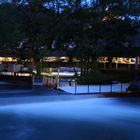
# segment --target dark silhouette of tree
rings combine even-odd
[[[40,75],[41,60],[46,56],[48,51],[53,50],[64,50],[69,57],[69,63],[74,66],[74,59],[80,60],[79,65],[82,71],[82,75],[87,75],[91,70],[98,69],[97,60],[104,50],[108,50],[108,56],[111,63],[112,58],[116,52],[116,49],[123,49],[127,46],[124,45],[128,43],[128,47],[132,47],[132,39],[131,41],[132,36],[136,34],[136,31],[140,24],[139,23],[138,17],[140,13],[140,4],[139,0],[128,0],[127,2],[123,0],[98,0],[94,1],[82,0],[25,0],[21,1],[17,0],[12,0],[10,3],[6,1],[1,1],[0,8],[0,43],[1,47],[7,48],[14,51],[20,59],[30,59],[35,65],[37,70],[37,74]]]

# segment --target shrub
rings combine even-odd
[[[93,71],[91,71],[88,75],[84,76],[77,77],[79,78],[77,80],[78,84],[86,85],[84,84],[109,84],[113,81],[112,80],[111,76],[104,74],[97,70]]]

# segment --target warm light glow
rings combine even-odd
[[[68,57],[62,56],[64,57],[45,57],[43,60],[46,62],[55,62],[59,60],[64,61],[62,62],[67,62],[68,61]]]
[[[101,20],[103,21],[107,21],[108,19],[108,17],[105,17]]]
[[[64,62],[68,62],[68,57],[60,57],[60,60]]]
[[[66,57],[60,57],[60,59],[66,59]]]
[[[118,57],[116,58],[114,57],[112,61],[114,63],[127,64],[134,64],[135,62],[135,58],[123,58],[119,57],[118,59]]]
[[[14,75],[14,72],[0,72],[1,75]]]
[[[17,73],[17,76],[30,76],[32,74],[26,73]]]
[[[100,57],[98,60],[98,62],[103,63],[107,63],[108,62],[107,58],[108,59],[107,57]]]
[[[111,17],[107,16],[106,16],[104,17],[103,17],[102,21],[107,21],[111,20]],[[123,17],[119,16],[114,16],[113,18],[117,20],[121,19]]]
[[[57,58],[55,57],[46,57],[45,56],[44,61],[48,62],[52,62],[57,60]]]
[[[16,58],[8,57],[0,57],[0,62],[17,62],[17,59]]]
[[[0,72],[1,75],[5,75],[16,76],[31,76],[31,74],[29,73],[20,73],[8,72]]]
[[[125,64],[135,64],[135,58],[127,58],[123,57],[125,58],[121,57],[113,57],[112,62],[112,63]],[[98,62],[103,63],[107,63],[108,62],[107,58],[108,59],[107,57],[100,57],[98,61]]]
[[[73,72],[59,72],[59,76],[70,76],[70,77],[75,75],[75,73]],[[41,75],[54,76],[58,76],[58,72],[47,73],[45,72],[41,72]],[[78,72],[78,75],[80,75],[80,72]]]

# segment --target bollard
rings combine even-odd
[[[123,84],[122,86],[122,80],[121,83],[121,91],[122,93],[122,88]]]
[[[112,80],[111,82],[111,94],[112,92]]]
[[[75,80],[75,95],[77,91],[77,84]]]
[[[89,93],[89,83],[88,85],[88,95]]]
[[[99,86],[99,93],[101,93],[101,83]]]

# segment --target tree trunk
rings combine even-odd
[[[113,57],[108,57],[108,68],[111,69],[112,67],[112,61]]]
[[[36,74],[37,76],[41,76],[41,64],[39,60],[36,60]]]

